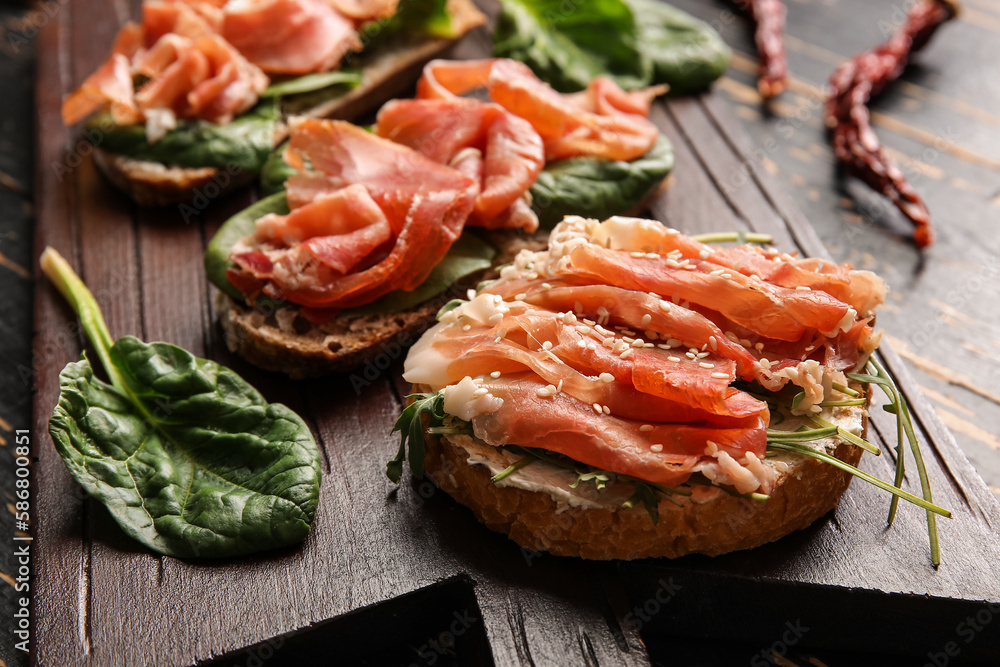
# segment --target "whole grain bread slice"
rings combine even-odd
[[[456,37],[452,38],[406,35],[379,44],[377,49],[361,55],[356,63],[360,68],[363,80],[355,88],[332,99],[320,100],[308,97],[286,109],[290,114],[317,117],[328,117],[349,120],[375,109],[388,100],[397,97],[410,87],[428,61],[441,55],[467,32],[485,23],[486,18],[470,0],[448,0],[448,7]],[[96,164],[111,182],[141,206],[161,206],[190,203],[200,194],[211,199],[253,181],[255,174],[210,167],[190,168],[134,159],[98,148],[94,151]],[[282,124],[274,137],[275,147],[287,137],[287,130]]]

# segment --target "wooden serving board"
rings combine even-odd
[[[881,355],[906,394],[914,413],[937,501],[954,512],[954,519],[939,521],[944,565],[931,567],[923,512],[903,502],[894,527],[885,529],[888,495],[855,481],[836,511],[809,529],[764,547],[723,557],[604,564],[524,552],[506,538],[492,533],[429,482],[392,485],[383,473],[399,443],[390,431],[405,392],[395,366],[369,377],[357,393],[349,376],[295,382],[254,369],[226,352],[201,263],[205,244],[224,219],[252,201],[247,192],[211,204],[195,223],[184,224],[177,209],[139,210],[100,178],[87,154],[78,132],[64,127],[59,116],[60,99],[101,62],[114,35],[120,6],[110,0],[73,0],[42,30],[38,57],[37,251],[51,244],[69,259],[97,296],[113,335],[135,334],[147,340],[166,340],[231,366],[274,401],[284,401],[305,416],[323,450],[324,479],[313,531],[302,547],[224,562],[188,561],[154,555],[125,537],[100,504],[86,498],[66,470],[47,435],[47,420],[58,398],[58,371],[80,354],[80,336],[71,312],[45,279],[36,287],[35,431],[38,522],[35,528],[35,660],[39,665],[346,664],[646,665],[671,663],[692,642],[704,646],[701,656],[715,655],[726,642],[738,642],[741,662],[763,649],[878,652],[920,657],[944,652],[952,641],[963,659],[990,661],[1000,649],[1000,619],[994,619],[1000,597],[1000,508],[888,346]],[[717,95],[658,102],[651,117],[675,145],[676,165],[667,190],[652,203],[650,215],[688,233],[740,229],[771,233],[781,248],[821,256],[825,251],[806,219],[763,170],[738,122]],[[885,455],[865,458],[864,469],[891,480],[895,437],[892,417],[875,408],[871,435]],[[480,31],[461,42],[455,57],[478,57],[489,52],[488,32]]]

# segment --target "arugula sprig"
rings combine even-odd
[[[768,449],[791,451],[816,458],[848,472],[892,494],[887,524],[892,525],[901,498],[926,509],[932,563],[937,567],[940,563],[940,551],[936,519],[937,514],[950,518],[951,512],[933,503],[929,480],[905,399],[892,379],[877,360],[872,356],[866,367],[867,373],[847,374],[848,379],[858,382],[878,385],[891,403],[882,408],[897,417],[896,467],[894,481],[890,484],[832,456],[800,443],[833,436],[849,442],[877,455],[882,454],[875,445],[816,415],[807,415],[819,428],[806,430],[790,431],[767,430]],[[921,484],[922,498],[901,490],[905,471],[904,454],[904,435],[910,446],[916,463]],[[850,397],[849,400],[825,402],[819,405],[854,405],[863,400],[861,393],[843,385],[835,384],[834,389]],[[802,399],[805,393],[799,393],[792,400],[793,409]]]
[[[917,468],[923,497],[928,503],[932,503],[932,494],[928,477],[920,448],[913,427],[907,404],[902,394],[890,376],[873,356],[866,365],[867,374],[846,374],[852,380],[878,385],[886,395],[891,404],[882,407],[885,411],[896,416],[897,427],[896,470],[894,484],[897,488],[901,486],[905,471],[903,441],[904,434],[911,448]],[[932,560],[935,566],[940,565],[940,551],[935,513],[928,509],[927,520]],[[898,500],[894,497],[891,501],[887,524],[892,525],[897,508]]]
[[[392,433],[401,432],[401,442],[396,457],[387,463],[386,473],[389,479],[395,483],[399,483],[402,473],[403,460],[408,460],[412,471],[415,477],[422,478],[424,473],[424,463],[425,455],[423,415],[428,415],[431,427],[440,426],[443,422],[445,415],[443,407],[444,403],[444,394],[443,390],[435,394],[420,393],[408,395],[407,399],[415,399],[403,411],[395,423]],[[409,445],[409,457],[406,450],[407,441]]]

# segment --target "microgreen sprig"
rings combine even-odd
[[[735,232],[727,232],[709,233],[691,236],[690,238],[698,242],[705,243],[713,243],[736,242],[742,244],[752,243],[761,244],[773,244],[773,238],[771,235],[741,231]]]
[[[403,460],[408,460],[414,477],[423,478],[425,456],[423,414],[428,415],[431,426],[440,426],[444,418],[444,394],[443,390],[435,394],[413,394],[406,397],[415,400],[404,409],[394,426],[392,433],[399,431],[401,435],[401,443],[396,457],[387,463],[386,474],[392,482],[397,483],[401,480]],[[407,441],[409,445],[409,457],[406,449]]]
[[[903,435],[909,443],[917,468],[923,497],[928,503],[932,503],[932,494],[928,477],[920,448],[914,430],[906,401],[890,376],[873,356],[867,364],[867,374],[847,374],[848,378],[856,381],[876,384],[884,391],[891,405],[882,406],[884,410],[896,416],[898,441],[896,449],[896,460],[897,464],[894,482],[897,488],[901,486],[904,476]],[[930,510],[926,513],[932,561],[935,566],[940,565],[940,552],[936,518]],[[894,497],[890,506],[888,521],[890,526],[894,519],[898,502]]]

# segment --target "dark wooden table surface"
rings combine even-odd
[[[675,0],[678,5],[713,23],[735,50],[732,66],[716,88],[729,98],[760,150],[751,154],[750,162],[774,174],[810,219],[833,256],[882,273],[895,291],[879,320],[940,415],[995,493],[1000,485],[1000,372],[1000,337],[995,326],[1000,318],[1000,292],[994,285],[1000,266],[1000,239],[995,222],[1000,205],[1000,117],[989,110],[1000,108],[1000,88],[994,65],[1000,55],[1000,2],[968,1],[962,18],[943,29],[901,83],[877,101],[874,118],[877,131],[927,200],[938,228],[939,243],[922,257],[898,235],[906,226],[861,187],[839,177],[823,135],[819,91],[834,66],[849,54],[878,42],[898,23],[900,2],[851,0],[789,2],[790,90],[768,110],[762,109],[753,86],[754,57],[747,22],[724,1]],[[0,76],[7,97],[0,107],[0,316],[0,488],[10,502],[12,430],[31,425],[31,272],[33,141],[32,81],[35,32],[61,5],[52,1],[26,17],[23,9],[0,9],[5,33],[0,40]],[[0,513],[0,598],[7,606],[14,596],[9,573],[15,571],[7,542],[14,529],[10,512]],[[11,648],[10,622],[0,622],[0,661],[9,666],[23,661]],[[713,647],[709,652],[691,654],[690,663],[716,664],[710,656],[726,647]],[[743,645],[724,655],[751,656]],[[760,649],[772,646],[773,637],[760,637]],[[859,664],[852,658],[842,658],[829,664]],[[10,619],[9,607],[2,607],[0,618]]]

